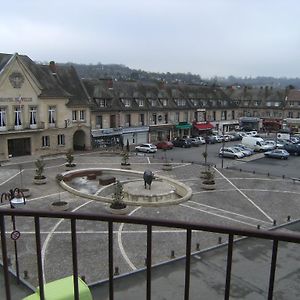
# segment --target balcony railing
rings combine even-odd
[[[28,130],[34,130],[45,129],[45,122],[37,122],[36,124],[24,123],[23,123],[20,125],[10,124],[12,123],[6,124],[6,126],[0,126],[0,132],[11,131]]]
[[[6,295],[6,299],[11,300],[11,290],[8,263],[8,257],[5,228],[6,228],[6,221],[5,216],[21,217],[34,217],[36,251],[38,276],[40,299],[45,299],[43,275],[43,268],[41,250],[42,246],[41,243],[40,220],[43,218],[62,218],[70,221],[72,250],[72,262],[74,281],[73,285],[74,291],[74,299],[79,300],[78,274],[77,235],[76,222],[80,220],[107,222],[108,238],[108,248],[109,292],[109,299],[114,300],[114,286],[113,227],[113,223],[122,223],[139,225],[147,227],[147,232],[146,239],[147,243],[146,272],[146,289],[145,294],[147,300],[151,300],[151,282],[152,260],[152,228],[155,226],[171,228],[182,229],[186,231],[185,251],[186,255],[185,264],[184,295],[185,300],[190,299],[190,281],[191,253],[192,231],[202,231],[214,233],[219,233],[228,235],[226,276],[224,284],[225,290],[224,295],[224,299],[229,299],[230,293],[230,288],[234,237],[236,236],[253,237],[273,241],[270,268],[268,292],[268,299],[273,299],[273,292],[277,258],[278,242],[300,243],[300,234],[296,233],[284,232],[268,231],[260,229],[241,229],[229,226],[213,225],[207,224],[144,218],[128,216],[120,216],[100,214],[92,214],[72,212],[57,212],[26,210],[11,209],[0,209],[0,217],[1,239],[4,275]]]

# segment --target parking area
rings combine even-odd
[[[247,228],[256,228],[258,224],[263,228],[271,228],[275,219],[277,224],[285,223],[288,217],[295,219],[300,217],[300,183],[273,174],[280,170],[290,170],[290,175],[297,173],[300,158],[294,157],[286,161],[265,159],[258,156],[250,161],[225,160],[232,165],[220,169],[220,158],[213,156],[218,162],[215,169],[216,184],[214,192],[202,190],[200,175],[204,168],[201,153],[204,146],[187,149],[175,149],[168,151],[168,155],[174,154],[171,171],[162,171],[164,152],[160,150],[155,154],[131,153],[130,158],[131,168],[140,171],[150,169],[155,173],[174,178],[190,186],[193,192],[192,198],[188,202],[166,207],[148,207],[132,206],[128,214],[136,216],[190,221],[194,223],[198,221],[215,224],[231,225]],[[65,171],[65,157],[57,157],[46,160],[47,185],[38,186],[33,185],[34,165],[32,161],[20,160],[13,160],[0,166],[0,187],[2,193],[14,187],[25,186],[31,188],[31,197],[27,199],[26,207],[37,209],[49,209],[51,203],[59,198],[68,202],[72,211],[107,213],[106,204],[75,196],[61,189],[55,181],[56,175]],[[85,276],[88,284],[107,278],[107,254],[107,225],[100,222],[77,222],[78,236],[79,274]],[[64,220],[43,219],[41,224],[43,245],[42,250],[45,280],[48,281],[72,274],[70,248],[71,242],[70,223]],[[146,229],[134,225],[114,224],[114,255],[115,263],[121,275],[144,267],[146,254]],[[19,247],[20,273],[29,272],[29,281],[33,286],[37,285],[35,260],[36,262],[34,227],[33,220],[21,218],[16,220],[17,228],[21,233],[18,243]],[[153,264],[171,260],[171,251],[177,257],[185,255],[185,233],[179,230],[168,230],[154,227],[153,236]],[[92,168],[101,167],[120,168],[121,156],[107,153],[93,152],[75,156],[76,168]],[[203,249],[216,245],[224,237],[213,234],[193,231],[192,241],[193,249]],[[14,266],[13,242],[9,238],[13,226],[7,218],[7,233],[10,255]],[[270,176],[258,172],[266,170],[268,165],[270,169]],[[199,162],[191,162],[194,156],[200,156]],[[246,172],[240,171],[241,166],[249,168]],[[209,145],[217,148],[221,145]],[[254,174],[252,168],[257,170]]]

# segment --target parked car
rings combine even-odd
[[[198,140],[199,140],[201,144],[205,144],[206,143],[205,138],[201,136],[196,136],[198,137],[193,137]]]
[[[286,143],[283,147],[283,149],[287,151],[289,154],[298,155],[300,154],[300,144]]]
[[[156,144],[157,149],[159,149],[168,150],[173,149],[174,146],[172,142],[168,141],[161,141]]]
[[[230,136],[230,140],[232,141],[235,141],[242,140],[242,137],[239,133],[235,132],[228,132],[230,133],[226,133]]]
[[[216,136],[214,135],[208,135],[205,139],[208,144],[214,144],[218,142]]]
[[[265,140],[265,144],[269,145],[273,147],[274,148],[269,150],[271,150],[275,149],[277,146],[276,142],[273,140]]]
[[[187,139],[178,138],[178,139],[173,140],[172,142],[175,147],[190,148],[191,146],[191,142]]]
[[[237,147],[241,149],[246,150],[251,153],[249,154],[252,155],[254,154],[254,151],[250,148],[249,148],[242,144],[237,144],[232,146],[233,147]]]
[[[191,146],[198,147],[203,143],[198,139],[194,138],[188,138],[190,139],[186,139],[191,143]]]
[[[145,143],[135,147],[135,150],[138,152],[153,153],[157,152],[157,147],[154,145],[149,143]]]
[[[239,158],[243,158],[245,156],[242,151],[235,149],[237,148],[229,147],[222,147],[219,151],[219,156],[222,157],[235,158],[233,159]]]
[[[275,150],[268,151],[264,153],[265,157],[273,158],[284,159],[288,159],[289,155],[289,154],[286,150],[282,149],[273,149]]]
[[[253,151],[249,149],[245,148],[245,149],[241,147],[237,146],[235,146],[231,147],[240,151],[245,155],[243,156],[251,156],[253,153]]]

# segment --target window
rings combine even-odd
[[[77,112],[78,111],[74,110],[72,112],[72,121],[77,121]]]
[[[184,99],[178,99],[177,101],[177,105],[180,106],[185,106],[186,104],[186,100]]]
[[[30,107],[29,113],[30,125],[36,125],[37,123],[37,107]]]
[[[175,114],[175,121],[177,124],[180,120],[180,114],[181,113],[177,112]]]
[[[42,147],[49,147],[50,145],[50,137],[48,136],[42,136]]]
[[[15,107],[15,126],[20,126],[22,125],[21,114],[21,107],[17,106],[19,107]]]
[[[155,100],[151,100],[151,106],[154,107],[157,105],[157,101]]]
[[[56,108],[51,106],[50,108],[49,106],[48,115],[48,119],[49,125],[53,125],[51,126],[55,125],[56,121]]]
[[[123,99],[124,106],[126,107],[130,107],[131,106],[131,102],[130,99]]]
[[[130,114],[126,114],[125,117],[125,125],[126,127],[130,127],[131,125],[131,115]]]
[[[80,121],[85,121],[85,110],[80,110],[79,113],[79,117]]]
[[[165,108],[168,104],[168,103],[167,99],[162,99],[162,104]]]
[[[6,125],[6,109],[4,108],[0,108],[0,127],[5,127]]]
[[[143,126],[145,125],[145,115],[144,114],[140,114],[139,118],[140,122],[140,125]]]
[[[64,134],[60,134],[56,137],[59,138],[57,140],[57,144],[60,146],[65,145],[65,135]]]
[[[156,126],[157,122],[157,115],[158,114],[154,113],[152,115],[152,124],[155,124]]]
[[[106,107],[107,105],[106,99],[97,99],[97,102],[100,107]]]
[[[213,116],[212,117],[213,121],[216,121],[216,111],[213,111]]]
[[[165,124],[169,123],[168,122],[168,113],[165,113],[164,118]]]
[[[288,118],[293,118],[293,112],[289,111],[288,114]]]
[[[139,107],[143,107],[144,105],[144,100],[140,99],[138,101],[138,105]]]
[[[227,111],[222,111],[221,116],[221,120],[227,120]]]
[[[103,127],[103,120],[102,115],[97,115],[96,118],[96,128],[98,128],[102,129]]]
[[[188,122],[188,117],[189,115],[187,110],[185,113],[184,111],[184,120],[182,121]]]
[[[233,109],[231,113],[232,119],[233,121],[235,118],[235,111]]]

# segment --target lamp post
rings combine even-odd
[[[7,192],[1,194],[1,202],[2,204],[4,200],[8,200],[12,209],[18,208],[23,208],[26,203],[26,200],[24,195],[21,189],[17,188],[13,189],[11,189]],[[16,229],[16,222],[15,217],[16,216],[12,215],[12,220],[13,230],[11,234],[11,238],[14,242],[15,259],[16,267],[17,282],[19,285],[20,279],[19,270],[18,255],[17,240],[20,236],[20,232]]]
[[[223,170],[224,164],[224,149],[225,145],[224,132],[224,127],[223,125],[223,129],[222,133],[223,137],[222,142],[222,156],[221,167]]]

